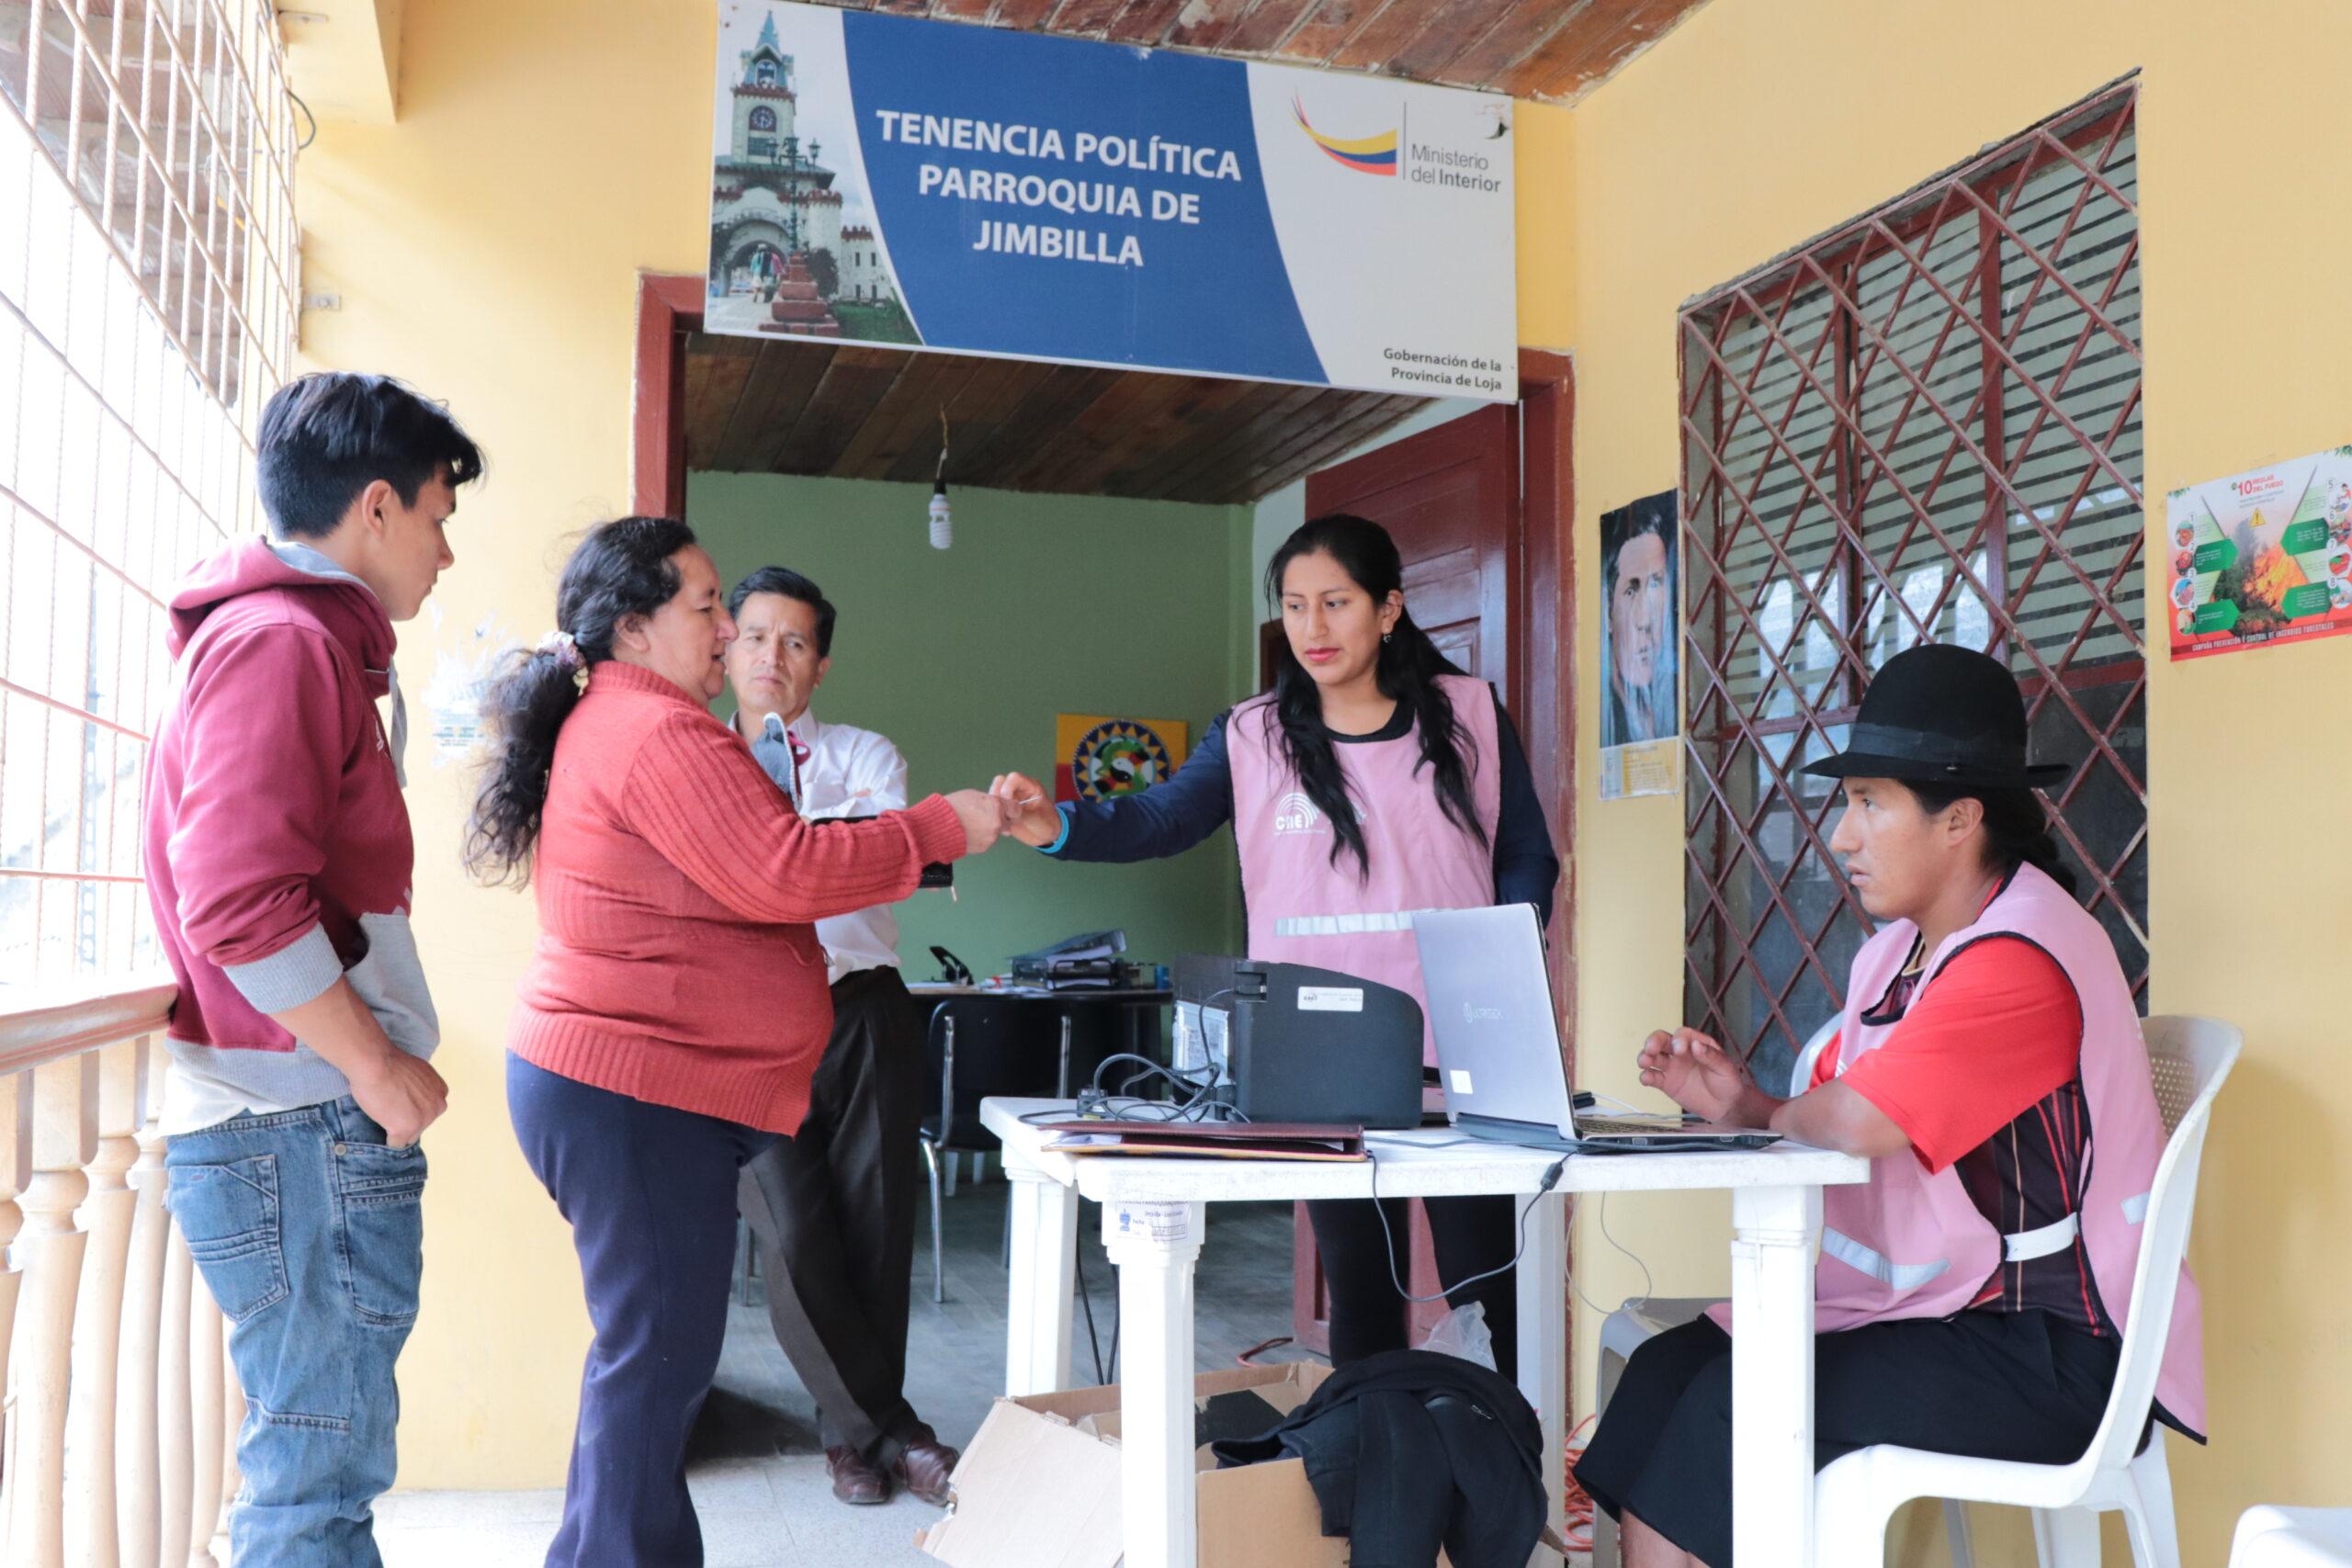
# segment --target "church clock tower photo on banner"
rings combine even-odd
[[[1497,401],[1517,398],[1512,102],[1499,95],[773,0],[720,0],[706,329],[757,338],[793,337]]]

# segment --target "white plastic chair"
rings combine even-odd
[[[2122,1511],[2138,1568],[2180,1568],[2163,1429],[2134,1457],[2151,1407],[2189,1230],[2211,1103],[2240,1053],[2241,1031],[2219,1020],[2152,1016],[2143,1024],[2158,1104],[2169,1134],[2151,1190],[2115,1384],[2098,1431],[2082,1459],[2063,1466],[1957,1457],[1886,1445],[1864,1449],[1833,1461],[1815,1479],[1816,1562],[1820,1568],[1882,1568],[1887,1525],[1899,1506],[1917,1497],[2030,1506],[2042,1568],[2090,1568],[2099,1561],[2098,1512]]]
[[[2229,1568],[2352,1568],[2352,1508],[2309,1508],[2261,1505],[2246,1510],[2236,1525]]]

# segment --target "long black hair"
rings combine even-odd
[[[1411,715],[1419,737],[1421,765],[1430,770],[1444,815],[1485,844],[1488,838],[1473,805],[1468,780],[1476,761],[1439,675],[1464,674],[1403,611],[1389,634],[1382,639],[1374,671],[1379,691]],[[1370,874],[1365,840],[1333,741],[1323,721],[1319,689],[1284,639],[1277,652],[1272,707],[1281,729],[1283,752],[1308,799],[1334,826],[1330,862],[1335,866],[1343,849],[1357,858],[1360,879]],[[1307,521],[1280,546],[1268,566],[1263,585],[1270,606],[1280,615],[1283,572],[1292,561],[1306,555],[1327,554],[1379,605],[1402,586],[1402,566],[1397,546],[1381,525],[1356,515],[1334,513]]]
[[[2072,896],[2078,891],[2077,878],[2063,862],[2043,798],[2031,788],[1985,789],[1904,781],[1924,812],[1933,816],[1962,798],[1974,798],[1982,804],[1987,865],[2006,877],[2022,864],[2030,864],[2043,872]]]
[[[561,726],[582,696],[580,674],[591,665],[611,660],[617,626],[630,615],[650,615],[678,592],[682,577],[672,557],[697,541],[686,524],[670,518],[632,516],[598,525],[580,541],[561,570],[557,597],[556,627],[574,640],[571,649],[555,642],[511,654],[484,694],[482,712],[496,749],[481,780],[469,824],[464,852],[465,865],[479,880],[526,886],[548,793],[553,755]]]

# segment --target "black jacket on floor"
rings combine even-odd
[[[1447,1354],[1408,1349],[1379,1353],[1338,1371],[1281,1424],[1257,1438],[1222,1441],[1212,1446],[1221,1467],[1295,1456],[1303,1461],[1320,1508],[1326,1536],[1350,1536],[1351,1568],[1432,1568],[1442,1545],[1454,1568],[1523,1568],[1543,1530],[1548,1501],[1541,1472],[1542,1435],[1537,1415],[1514,1385],[1488,1369]]]

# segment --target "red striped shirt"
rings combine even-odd
[[[639,1099],[789,1134],[805,1116],[810,1077],[831,1029],[831,999],[813,921],[910,896],[924,864],[960,858],[966,839],[953,807],[937,795],[866,822],[812,825],[799,818],[738,735],[668,680],[623,663],[596,664],[587,694],[566,720],[558,741],[534,870],[541,931],[510,1029],[510,1048],[545,1070]]]

